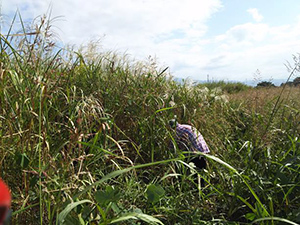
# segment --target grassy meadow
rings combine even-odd
[[[122,53],[102,52],[94,42],[75,50],[69,47],[58,48],[54,41],[49,19],[42,17],[28,30],[24,24],[21,32],[14,33],[13,24],[6,34],[1,34],[0,59],[0,175],[11,188],[13,199],[12,205],[13,211],[12,224],[170,224],[300,224],[300,143],[299,139],[300,123],[300,88],[292,87],[253,88],[240,83],[218,82],[194,85],[187,81],[179,84],[173,80],[168,68],[161,68],[153,58],[140,62]],[[198,174],[206,181],[203,188],[194,182],[192,175],[195,171],[174,142],[174,135],[167,122],[176,115],[179,122],[192,124],[200,130],[211,150],[211,154],[205,156],[208,161],[208,168]],[[295,77],[299,63],[295,60],[295,66],[287,77]]]

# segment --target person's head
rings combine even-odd
[[[0,179],[0,225],[2,225],[6,219],[7,215],[8,212],[11,205],[11,194],[9,189],[7,185]]]
[[[176,119],[172,119],[170,120],[169,121],[169,126],[173,129],[175,129],[178,123]]]

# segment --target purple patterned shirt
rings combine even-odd
[[[177,124],[176,128],[177,140],[178,140],[188,147],[194,152],[199,151],[203,153],[209,153],[210,151],[203,137],[199,131],[195,128],[189,125],[181,124]]]

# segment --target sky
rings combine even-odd
[[[47,13],[51,7],[51,17],[55,18],[52,23],[59,42],[63,45],[69,44],[79,46],[94,40],[99,40],[103,50],[114,51],[127,54],[136,60],[145,60],[150,56],[157,59],[158,63],[161,67],[169,66],[169,72],[175,77],[199,80],[255,82],[262,81],[274,81],[278,79],[286,79],[290,75],[285,66],[287,62],[293,64],[293,55],[297,55],[300,51],[300,0],[294,0],[164,0],[42,0],[0,0],[1,8],[1,21],[2,27],[10,23],[15,12],[19,10],[25,21],[30,21],[40,15]]]

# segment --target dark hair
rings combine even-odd
[[[176,127],[177,123],[176,119],[173,119],[169,120],[169,123],[170,127],[174,129]]]

